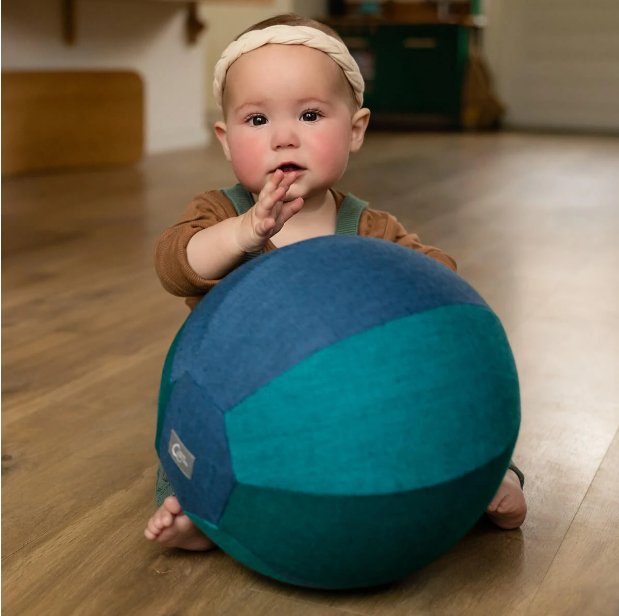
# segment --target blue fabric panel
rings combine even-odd
[[[383,494],[419,488],[451,480],[481,466],[516,441],[520,420],[519,390],[516,369],[503,329],[494,313],[479,306],[451,305],[392,321],[350,337],[318,351],[243,400],[224,416],[235,475],[239,483],[285,490],[296,490],[311,494],[358,495]]]
[[[283,372],[314,352],[348,336],[391,320],[444,305],[461,303],[485,306],[483,299],[459,276],[429,257],[386,241],[350,236],[329,236],[304,241],[279,249],[250,262],[229,275],[200,303],[189,317],[173,363],[171,379],[175,380],[188,369],[196,382],[205,387],[212,399],[224,412]]]
[[[157,446],[160,460],[182,506],[195,512],[203,518],[213,523],[218,521],[225,508],[229,496],[235,484],[235,478],[232,469],[222,413],[208,398],[203,389],[197,386],[188,375],[184,376],[172,385],[162,422],[161,431]],[[183,444],[195,458],[191,479],[187,478],[176,464],[168,451],[172,430],[179,436]]]

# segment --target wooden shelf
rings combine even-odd
[[[185,5],[186,13],[185,32],[186,30],[186,39],[189,44],[195,44],[201,34],[206,28],[206,24],[201,21],[198,14],[198,5],[200,0],[145,0],[143,1],[172,2]],[[62,34],[64,42],[70,46],[74,45],[77,39],[77,4],[78,0],[62,0],[62,24],[63,29]]]

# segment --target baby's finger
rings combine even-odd
[[[271,195],[279,189],[283,187],[282,199],[290,187],[296,180],[299,176],[299,172],[294,171],[285,173],[279,169],[273,173],[270,180],[267,181],[260,194],[260,197],[265,196],[265,197],[270,193]]]
[[[274,218],[270,217],[263,219],[259,222],[258,226],[257,231],[260,236],[265,237],[270,234],[270,232],[275,228],[276,222]]]
[[[285,178],[285,174],[282,170],[278,169],[271,176],[265,183],[263,187],[258,196],[259,201],[260,200],[270,195],[279,188],[282,182]]]
[[[280,182],[280,186],[285,186],[287,190],[301,174],[297,171],[291,171],[284,174],[284,176]]]
[[[260,213],[270,214],[276,204],[282,202],[286,194],[288,187],[279,186],[270,191],[268,184],[267,184],[259,196],[255,206]]]
[[[302,209],[304,201],[302,197],[299,197],[289,202],[285,202],[282,207],[279,220],[283,224]]]

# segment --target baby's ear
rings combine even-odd
[[[225,122],[219,121],[214,124],[214,130],[217,137],[222,147],[225,156],[228,161],[231,160],[229,148],[227,138],[227,128]]]
[[[352,119],[352,125],[350,149],[351,152],[357,152],[361,147],[363,143],[366,130],[367,129],[370,117],[370,110],[367,108],[361,108],[354,113]]]

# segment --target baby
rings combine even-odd
[[[215,68],[214,91],[224,119],[214,124],[215,133],[239,183],[234,189],[209,191],[195,198],[180,221],[162,234],[157,246],[156,266],[163,285],[171,293],[184,297],[192,308],[219,280],[256,253],[263,253],[301,240],[338,233],[351,233],[388,240],[427,254],[455,271],[455,261],[439,249],[423,244],[390,214],[361,205],[351,209],[345,196],[332,188],[347,169],[349,155],[361,149],[371,112],[363,106],[363,79],[354,60],[337,34],[322,23],[293,15],[282,15],[252,26],[227,47]],[[166,546],[203,551],[216,547],[183,512],[162,469],[158,469],[158,509],[146,524],[145,537]],[[500,528],[511,529],[521,526],[526,514],[522,473],[512,464],[487,510],[488,517]]]

